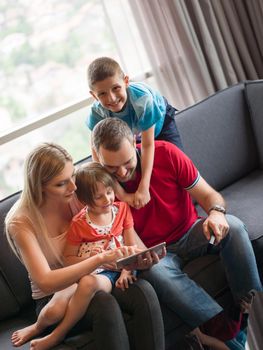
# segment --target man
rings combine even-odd
[[[221,307],[205,291],[186,275],[182,271],[182,263],[207,254],[209,248],[209,253],[219,254],[224,265],[230,288],[237,305],[242,304],[245,296],[253,289],[262,291],[262,286],[260,280],[252,247],[244,224],[237,218],[231,215],[226,215],[224,198],[203,179],[190,159],[174,145],[164,141],[156,141],[153,169],[150,186],[151,200],[147,205],[139,210],[132,208],[136,231],[144,243],[148,247],[163,241],[167,242],[167,254],[159,263],[140,275],[151,283],[155,289],[160,301],[177,314],[187,324],[192,328],[196,328],[222,311]],[[100,162],[123,186],[127,192],[135,192],[141,177],[140,148],[136,146],[133,135],[125,122],[115,118],[104,119],[93,129],[93,143]],[[195,199],[207,213],[207,218],[199,219],[191,198]],[[212,234],[215,239],[215,245],[208,244]]]

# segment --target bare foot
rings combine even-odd
[[[229,347],[227,347],[225,343],[218,339],[207,335],[201,332],[199,328],[197,328],[190,333],[192,333],[196,335],[200,341],[202,345],[206,345],[207,346],[212,350],[230,350]]]
[[[51,348],[60,343],[62,339],[55,336],[54,333],[53,333],[41,338],[32,340],[30,343],[30,350],[46,350]]]
[[[35,336],[39,334],[40,334],[41,331],[37,328],[37,324],[35,323],[31,325],[22,329],[16,331],[12,334],[11,339],[13,346],[18,347],[22,345],[31,339]]]

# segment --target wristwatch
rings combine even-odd
[[[209,214],[211,210],[214,210],[220,212],[224,214],[226,214],[226,210],[223,206],[219,205],[215,205],[211,207],[208,211]]]

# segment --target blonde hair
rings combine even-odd
[[[75,176],[75,182],[77,187],[76,192],[78,198],[81,203],[92,207],[95,203],[94,200],[97,190],[97,184],[98,182],[102,183],[105,187],[112,187],[115,191],[115,181],[112,177],[103,167],[100,163],[94,162],[90,162],[77,169]]]
[[[24,186],[20,197],[16,203],[10,209],[5,219],[5,230],[8,242],[16,255],[20,258],[19,254],[9,230],[12,225],[22,230],[25,224],[30,226],[40,245],[44,253],[46,249],[50,249],[61,264],[61,260],[51,243],[48,235],[48,231],[44,220],[39,210],[44,202],[43,187],[63,170],[68,161],[72,162],[72,158],[64,148],[54,143],[43,143],[35,148],[28,156],[25,162],[24,169]]]

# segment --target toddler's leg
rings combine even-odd
[[[68,332],[84,315],[89,304],[95,293],[99,290],[110,292],[112,287],[110,280],[106,276],[100,275],[87,275],[80,280],[77,287],[75,292],[72,296],[68,304],[65,315],[63,319],[59,325],[54,329],[52,333],[42,338],[31,341],[30,350],[43,350],[51,348],[63,340]]]

